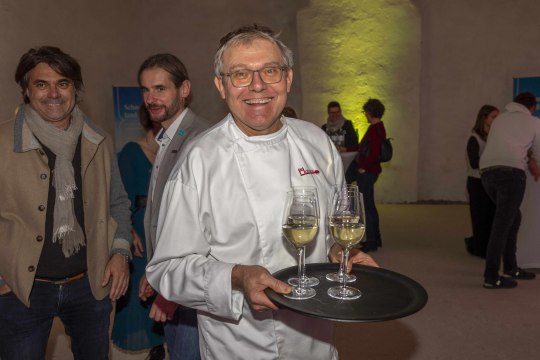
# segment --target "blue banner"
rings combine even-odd
[[[540,108],[539,104],[540,96],[540,77],[524,77],[520,78],[513,78],[513,89],[514,87],[513,97],[517,96],[520,93],[525,92],[529,92],[533,93],[536,97],[537,102],[537,106],[536,110],[533,115],[540,117]]]
[[[126,143],[144,136],[144,130],[139,122],[138,114],[138,110],[143,101],[141,91],[137,85],[133,87],[113,87],[114,106],[115,118],[115,136],[116,150],[119,152]]]

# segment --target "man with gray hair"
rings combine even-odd
[[[334,184],[344,184],[343,169],[339,154],[325,133],[314,124],[281,116],[293,78],[292,53],[269,28],[253,25],[231,32],[222,39],[215,58],[215,85],[231,112],[219,123],[184,148],[182,161],[175,166],[164,191],[157,234],[158,240],[154,256],[147,268],[147,279],[159,292],[172,301],[197,309],[202,359],[336,359],[337,352],[333,345],[333,324],[329,321],[306,317],[287,310],[280,310],[264,293],[267,288],[281,294],[291,292],[291,287],[273,277],[270,273],[297,264],[293,247],[283,243],[281,217],[287,193],[293,186],[311,186],[317,188],[322,214],[326,214],[326,201]],[[337,261],[339,248],[320,230],[307,257],[307,262]],[[349,262],[377,265],[367,254],[356,251]],[[320,229],[325,229],[326,220],[322,216]]]
[[[47,343],[54,317],[60,317],[71,340],[71,348],[75,359],[109,359],[109,321],[113,303],[126,293],[129,280],[128,262],[130,258],[131,227],[129,201],[121,182],[112,138],[88,119],[77,104],[83,83],[80,66],[76,60],[56,47],[45,46],[30,50],[21,57],[15,75],[16,82],[20,85],[24,101],[13,120],[3,123],[0,127],[0,188],[2,200],[0,204],[0,333],[0,359],[45,359]]]

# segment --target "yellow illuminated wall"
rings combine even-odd
[[[401,171],[398,161],[404,150],[416,154],[418,142],[420,62],[420,17],[416,8],[407,0],[311,0],[309,5],[298,13],[299,50],[297,56],[302,86],[302,118],[320,125],[326,122],[326,104],[333,99],[340,102],[345,117],[352,120],[361,137],[369,126],[362,112],[362,106],[370,97],[380,99],[388,109],[383,119],[390,137],[395,138],[396,156],[387,171]],[[396,177],[385,176],[381,181],[382,197],[395,198],[392,187],[397,186]],[[410,173],[406,178],[406,185],[411,187],[410,191],[415,192],[416,173]],[[406,159],[412,162],[410,170],[416,172],[416,159]]]

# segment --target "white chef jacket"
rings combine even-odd
[[[332,243],[325,230],[329,194],[333,185],[344,183],[343,167],[339,154],[326,134],[315,125],[305,121],[282,117],[283,126],[278,132],[263,136],[248,137],[240,131],[230,114],[185,148],[184,159],[175,166],[164,190],[157,233],[158,241],[154,256],[147,268],[147,276],[151,285],[167,299],[198,310],[201,356],[205,359],[337,359],[337,352],[332,344],[332,322],[300,315],[287,310],[254,312],[240,291],[231,289],[231,270],[235,264],[264,266],[272,273],[284,268],[297,265],[296,251],[282,236],[282,219],[287,191],[293,186],[317,186],[321,215],[320,228],[316,240],[307,247],[307,263],[328,262],[327,253]]]

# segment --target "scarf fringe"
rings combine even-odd
[[[58,199],[62,201],[75,198],[74,197],[74,192],[78,189],[76,185],[66,185],[64,191],[60,192],[59,196],[58,194]]]
[[[82,247],[86,246],[84,241],[84,237],[76,236],[69,236],[70,233],[75,233],[74,227],[67,225],[63,225],[58,227],[55,231],[53,235],[53,243],[59,242],[62,246],[62,251],[65,257],[67,258],[77,253]]]

